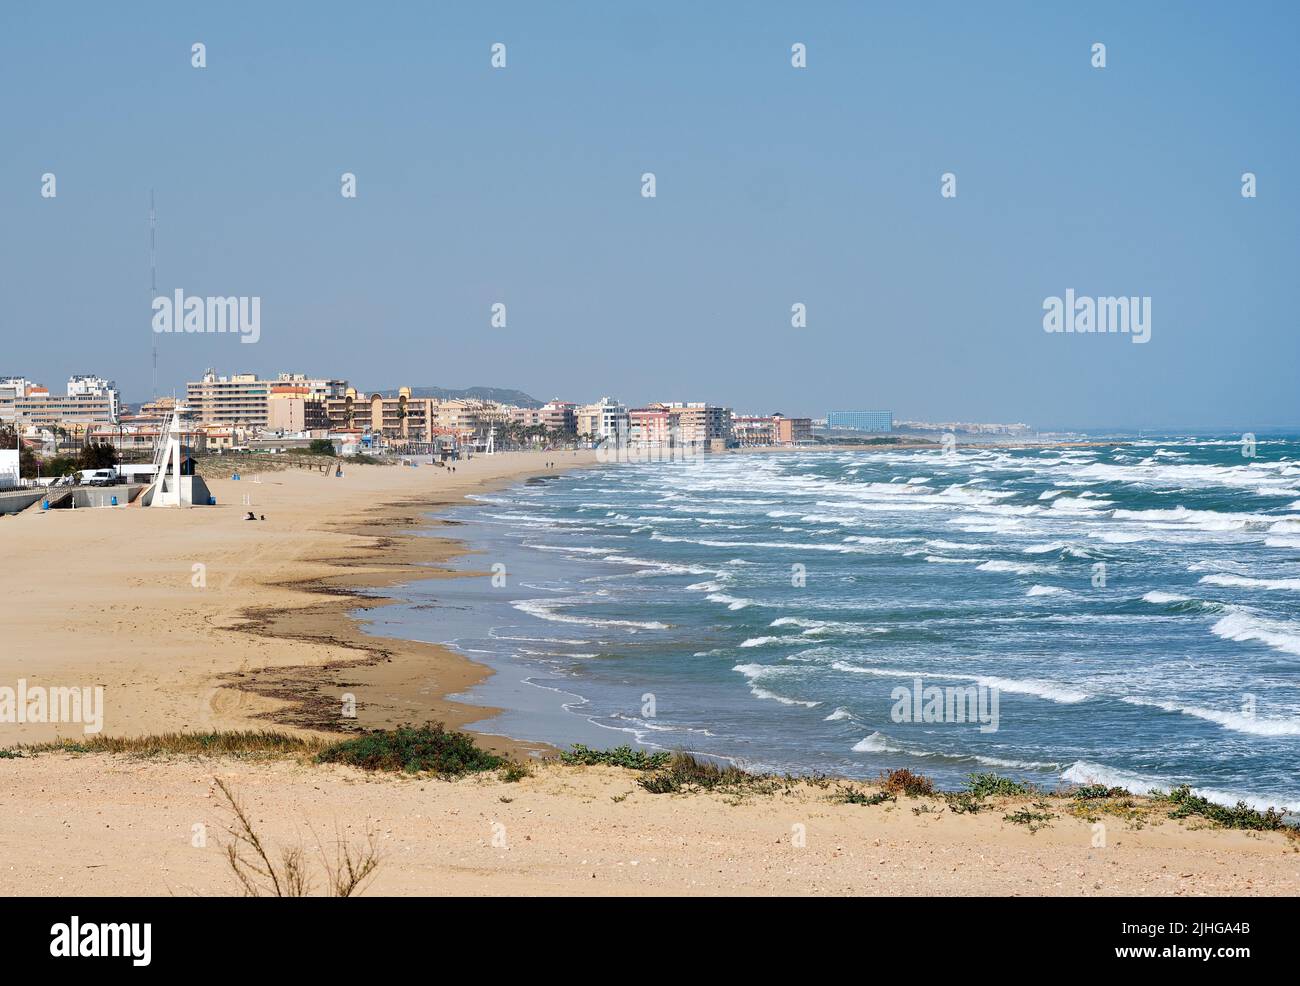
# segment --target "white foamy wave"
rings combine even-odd
[[[1291,736],[1300,735],[1300,720],[1270,718],[1179,704],[1171,701],[1156,701],[1127,697],[1122,701],[1133,705],[1158,708],[1164,711],[1176,713],[1208,721],[1237,732],[1262,736]]]
[[[976,567],[980,571],[1003,573],[1008,573],[1022,575],[1039,574],[1053,571],[1051,567],[1041,565],[995,560],[984,562]]]
[[[851,720],[853,717],[850,711],[843,707],[837,707],[834,711],[825,717],[823,721],[840,721]]]
[[[876,731],[858,742],[852,747],[852,751],[860,753],[867,752],[903,752],[902,748],[895,745],[882,733]]]
[[[809,701],[790,698],[776,694],[759,686],[758,681],[763,678],[780,674],[788,669],[757,664],[740,664],[733,667],[733,670],[743,674],[748,680],[750,691],[756,698],[775,701],[782,704],[810,708],[814,708],[823,703],[817,701]]]
[[[776,636],[762,636],[745,639],[739,646],[742,648],[747,648],[763,646],[773,643],[779,643],[787,640],[787,638]]]
[[[1295,655],[1300,655],[1300,629],[1291,624],[1264,619],[1239,610],[1229,613],[1218,620],[1211,629],[1213,633],[1223,638],[1239,642],[1254,641],[1262,643],[1276,650]]]
[[[931,679],[966,681],[997,689],[1001,692],[1026,694],[1045,699],[1061,704],[1073,704],[1084,701],[1090,697],[1087,693],[1049,682],[1031,679],[1011,679],[1002,677],[932,672],[924,672],[865,667],[837,661],[831,663],[833,669],[849,673],[872,675],[882,677],[921,680],[922,684]]]
[[[1061,779],[1066,782],[1085,785],[1094,784],[1124,788],[1135,794],[1146,794],[1153,790],[1162,793],[1167,793],[1175,784],[1169,779],[1154,775],[1146,775],[1113,768],[1092,762],[1079,760],[1060,774]],[[1259,812],[1271,807],[1283,808],[1300,803],[1300,798],[1293,797],[1280,802],[1275,798],[1264,798],[1248,793],[1239,793],[1206,788],[1192,788],[1192,793],[1220,805],[1231,807],[1242,801]]]
[[[1144,775],[1112,768],[1091,762],[1079,760],[1060,774],[1061,780],[1071,783],[1083,785],[1101,784],[1110,787],[1118,787],[1126,789],[1135,794],[1145,794],[1151,790],[1168,791],[1172,785],[1165,779],[1150,775]]]
[[[710,601],[727,604],[729,610],[736,611],[758,604],[753,600],[732,596],[726,593],[718,592],[709,594],[706,598]]]
[[[557,608],[564,605],[579,604],[585,601],[580,599],[563,599],[555,600],[536,599],[512,601],[511,606],[521,611],[548,621],[593,626],[620,627],[633,630],[640,629],[656,630],[669,629],[669,625],[654,621],[638,621],[602,619],[555,612]]]
[[[1149,603],[1159,605],[1193,601],[1190,597],[1177,594],[1159,591],[1152,591],[1142,595],[1142,600]]]
[[[1254,578],[1235,575],[1218,574],[1204,576],[1198,581],[1202,584],[1224,587],[1241,588],[1255,588],[1273,591],[1279,590],[1300,591],[1300,578],[1284,579],[1268,579]]]
[[[1069,591],[1059,587],[1035,584],[1026,592],[1026,596],[1030,597],[1041,596],[1064,595],[1073,595]]]

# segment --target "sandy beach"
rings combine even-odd
[[[182,510],[118,509],[29,511],[0,520],[0,534],[14,562],[0,577],[0,599],[7,644],[0,656],[0,683],[55,686],[104,686],[105,735],[229,729],[278,724],[310,729],[370,728],[428,719],[459,725],[485,713],[443,700],[484,678],[487,670],[444,648],[365,635],[347,613],[383,605],[385,600],[356,596],[355,590],[437,575],[436,566],[463,549],[453,540],[409,533],[428,524],[421,515],[472,493],[547,472],[546,460],[567,468],[594,461],[594,453],[505,453],[458,463],[454,474],[439,467],[350,466],[344,478],[302,468],[206,479],[220,506]],[[0,724],[0,747],[79,736],[80,724]],[[357,695],[357,719],[342,722],[341,695]],[[246,521],[248,511],[265,520]]]
[[[768,795],[649,794],[630,770],[534,763],[531,775],[511,784],[494,772],[455,781],[389,776],[289,759],[46,753],[0,760],[0,894],[237,894],[218,839],[223,817],[213,778],[221,778],[240,796],[269,843],[314,848],[336,838],[373,838],[383,857],[371,894],[1295,894],[1300,887],[1299,844],[1279,833],[1213,830],[1197,819],[1108,820],[1104,847],[1089,821],[1059,809],[1035,832],[1004,817],[1033,803],[1016,798],[977,814],[954,814],[937,801],[905,799],[873,806],[835,803],[832,788],[802,783]],[[353,466],[344,478],[301,469],[208,480],[221,507],[189,510],[104,509],[22,514],[0,519],[0,538],[11,560],[0,579],[5,646],[0,654],[0,685],[103,686],[105,736],[273,728],[315,735],[434,719],[457,727],[489,713],[446,699],[484,679],[489,670],[440,647],[365,635],[349,612],[385,604],[353,592],[440,575],[437,566],[464,549],[453,538],[414,535],[424,513],[477,491],[544,473],[547,458],[566,469],[593,461],[592,453],[509,453],[458,464],[455,475],[433,467]],[[85,735],[81,724],[0,724],[0,748]],[[551,751],[537,744],[484,736],[480,744],[522,761]],[[357,696],[357,719],[340,714],[345,692]]]

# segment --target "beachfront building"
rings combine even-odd
[[[572,436],[577,433],[577,404],[553,400],[538,408],[506,407],[509,423],[526,428],[533,427],[543,427],[550,431]]]
[[[669,412],[671,432],[676,438],[676,443],[685,448],[698,450],[727,448],[733,441],[731,409],[701,402],[688,403],[672,403],[664,405]]]
[[[394,394],[375,393],[367,395],[349,387],[341,396],[324,400],[325,426],[333,433],[358,431],[398,442],[469,444],[483,444],[493,427],[503,427],[510,419],[510,408],[490,401],[460,399],[416,398],[409,387],[402,387]]]
[[[774,444],[781,445],[789,445],[806,444],[813,442],[812,431],[812,422],[810,418],[798,418],[786,417],[778,413],[772,416],[774,437]]]
[[[602,397],[599,401],[576,408],[576,423],[577,433],[588,437],[591,442],[598,443],[608,441],[614,444],[622,444],[626,443],[630,426],[629,413],[626,407],[609,397]]]
[[[313,394],[312,389],[303,384],[291,383],[277,383],[272,386],[268,406],[268,429],[281,433],[319,431],[323,432],[329,428],[329,420],[324,399]]]
[[[888,433],[893,431],[893,419],[891,410],[863,410],[861,411],[832,411],[827,414],[826,427],[830,430],[850,430],[880,433]]]
[[[52,395],[48,388],[19,377],[9,377],[0,382],[0,420],[20,425],[60,427],[80,432],[93,425],[118,421],[120,414],[120,400],[116,385],[111,381],[87,375],[78,375],[69,380],[66,396]]]
[[[766,447],[775,444],[775,435],[774,420],[772,416],[745,415],[734,415],[733,420],[733,438],[736,444],[742,447]]]
[[[674,445],[670,410],[665,405],[653,403],[645,407],[630,409],[628,413],[629,426],[628,433],[628,443],[633,446],[650,449],[668,449]]]
[[[186,399],[192,414],[199,422],[207,424],[240,424],[257,428],[269,427],[272,388],[285,386],[304,388],[300,396],[317,400],[327,400],[342,396],[347,389],[346,380],[312,378],[302,374],[280,373],[274,380],[263,379],[252,373],[218,376],[213,369],[208,369],[201,380],[187,384]]]
[[[733,416],[733,435],[735,444],[745,447],[753,447],[806,444],[812,442],[812,419],[787,417],[778,412],[771,415],[761,416],[749,415]]]

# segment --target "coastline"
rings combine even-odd
[[[1035,797],[994,799],[980,812],[957,811],[940,796],[875,803],[837,800],[837,780],[798,781],[770,791],[650,793],[636,770],[530,760],[544,745],[476,733],[480,745],[529,764],[522,777],[490,772],[454,780],[374,772],[291,757],[56,751],[0,757],[0,859],[0,892],[11,894],[208,895],[237,893],[221,844],[227,822],[215,781],[235,790],[271,846],[329,852],[329,834],[378,845],[383,861],[370,894],[386,894],[1199,895],[1295,895],[1295,841],[1283,833],[1214,828],[1202,820],[1143,816],[1146,798],[1099,815],[1108,833],[1098,846],[1096,822],[1056,797],[1048,824],[1027,825],[1043,808]],[[22,674],[36,683],[97,681],[111,688],[104,736],[275,728],[336,740],[343,730],[440,719],[452,728],[491,717],[496,710],[447,700],[491,675],[489,668],[450,648],[369,634],[365,614],[396,602],[387,591],[410,581],[463,576],[441,566],[471,552],[447,519],[424,515],[542,472],[540,452],[459,463],[455,478],[432,468],[352,467],[343,481],[302,470],[210,482],[223,507],[213,511],[89,510],[2,520],[17,560],[0,592],[13,646],[0,656],[0,684]],[[80,737],[81,728],[0,726],[0,748]],[[358,719],[341,722],[335,705],[344,690],[358,695]],[[559,469],[587,466],[595,456],[559,456]],[[243,521],[245,494],[264,521]],[[206,588],[192,586],[195,565],[206,565]],[[69,575],[67,556],[84,552],[79,571]],[[202,846],[191,841],[195,825],[210,833]]]
[[[440,720],[452,729],[495,712],[447,699],[492,674],[489,668],[443,646],[368,634],[361,625],[367,612],[396,602],[382,591],[411,580],[455,576],[442,564],[471,550],[449,531],[424,537],[430,511],[464,503],[466,494],[483,492],[540,474],[588,465],[595,454],[555,454],[556,470],[544,469],[545,453],[518,452],[460,462],[454,475],[438,467],[354,466],[342,480],[303,468],[208,480],[219,507],[159,512],[135,507],[16,515],[3,521],[16,564],[0,581],[0,603],[13,647],[0,657],[0,684],[24,679],[36,685],[104,687],[103,735],[127,736],[166,732],[282,727],[317,734]],[[76,737],[85,730],[80,724],[0,724],[0,747]],[[545,747],[485,736],[484,744],[510,756]],[[357,695],[356,719],[343,718],[341,695]],[[266,521],[244,521],[248,508]]]

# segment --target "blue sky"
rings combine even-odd
[[[0,305],[1,373],[23,373],[59,389],[70,371],[112,375],[132,401],[151,392],[147,199],[157,189],[159,291],[262,297],[261,342],[243,346],[234,336],[158,336],[160,390],[168,394],[205,369],[342,375],[364,388],[418,385],[521,387],[538,397],[711,400],[743,410],[819,416],[832,409],[891,407],[902,418],[1026,421],[1047,426],[1218,426],[1256,431],[1300,423],[1295,279],[1300,260],[1297,10],[1296,4],[1123,3],[737,4],[527,3],[262,3],[7,4],[0,8]],[[1043,298],[1076,293],[1152,297],[1152,340],[1044,333]],[[490,68],[490,44],[506,43],[508,68]],[[1258,198],[1240,196],[1242,171],[1258,175]],[[489,307],[506,302],[508,327],[490,328]],[[341,173],[357,174],[357,199],[339,195]],[[57,174],[57,199],[39,196],[42,173]],[[792,43],[807,44],[808,68],[790,67]],[[808,328],[790,327],[792,303],[807,304]],[[942,173],[957,175],[957,198],[939,196]],[[207,45],[207,68],[190,67],[192,43]],[[1090,66],[1092,43],[1107,44],[1107,68]],[[639,195],[644,171],[656,173],[657,198]]]

